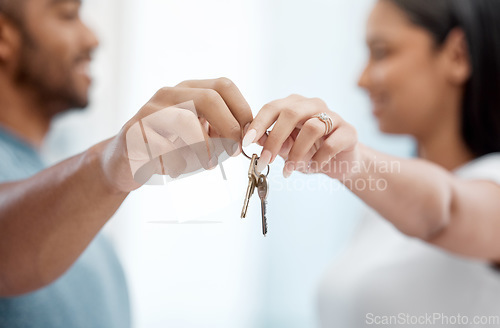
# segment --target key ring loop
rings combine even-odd
[[[242,154],[247,158],[250,160],[252,160],[252,158],[246,154],[244,150],[242,148]],[[269,176],[270,172],[270,167],[268,164],[267,169],[267,173],[265,175],[266,179]]]
[[[252,160],[252,158],[246,154],[244,150],[242,148],[242,153],[244,156],[250,160]]]

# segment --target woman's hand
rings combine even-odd
[[[323,173],[335,179],[343,180],[350,175],[355,163],[359,158],[359,152],[357,132],[355,128],[344,120],[337,114],[329,110],[326,104],[318,98],[308,98],[298,95],[292,95],[286,98],[274,101],[264,106],[250,125],[243,140],[243,147],[253,142],[257,142],[264,147],[262,154],[259,160],[257,169],[261,171],[279,155],[287,161],[282,174],[288,178],[294,170],[304,173]],[[325,113],[332,119],[333,125],[329,130],[325,122],[314,116],[321,113]],[[267,136],[266,131],[274,124],[271,132]]]

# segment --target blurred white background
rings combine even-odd
[[[248,160],[240,156],[223,163],[228,180],[224,181],[218,169],[162,186],[147,186],[132,194],[106,228],[117,247],[129,280],[135,328],[248,327],[314,327],[318,325],[315,302],[317,284],[325,269],[342,249],[356,225],[362,205],[359,200],[325,177],[307,177],[297,174],[285,181],[281,175],[283,161],[277,160],[271,168],[268,208],[269,234],[265,239],[261,233],[259,204],[256,196],[251,202],[247,219],[239,220],[247,180]],[[367,55],[364,43],[365,21],[374,0],[343,1],[339,0],[218,0],[214,1],[194,0],[85,0],[84,17],[99,35],[101,43],[93,68],[95,79],[91,109],[62,116],[54,126],[47,147],[53,161],[78,153],[93,144],[111,136],[161,87],[174,85],[186,79],[229,77],[237,84],[256,114],[265,103],[294,93],[323,98],[331,108],[357,127],[362,143],[394,154],[409,155],[412,145],[408,139],[381,136],[371,115],[368,98],[355,86]]]

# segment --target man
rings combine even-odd
[[[191,147],[203,167],[213,167],[214,163],[210,148],[212,137],[223,138],[226,151],[234,156],[240,152],[241,130],[253,120],[250,108],[236,87],[227,79],[184,82],[174,88],[163,88],[131,119],[115,137],[97,144],[81,154],[45,169],[37,150],[43,142],[54,116],[71,108],[85,108],[88,102],[88,90],[91,83],[88,70],[92,52],[99,45],[96,37],[79,18],[80,0],[0,0],[0,327],[130,327],[127,288],[122,270],[113,250],[99,232],[128,195],[154,173],[177,175],[198,169],[181,162],[171,166],[160,159],[161,167],[143,171],[140,179],[135,179],[131,171],[131,161],[137,160],[133,146],[134,127],[141,126],[142,136],[155,135],[148,143],[149,149],[173,149],[165,146],[173,142],[172,131],[189,144],[204,141],[207,147]],[[147,118],[161,112],[152,125],[144,126]],[[196,112],[189,108],[175,105],[188,102],[194,104]],[[169,131],[173,121],[181,129]]]

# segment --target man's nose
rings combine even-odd
[[[84,33],[85,46],[91,51],[95,50],[99,45],[100,43],[98,38],[94,31],[90,28],[87,25],[83,24],[83,30],[84,28],[83,35]]]

